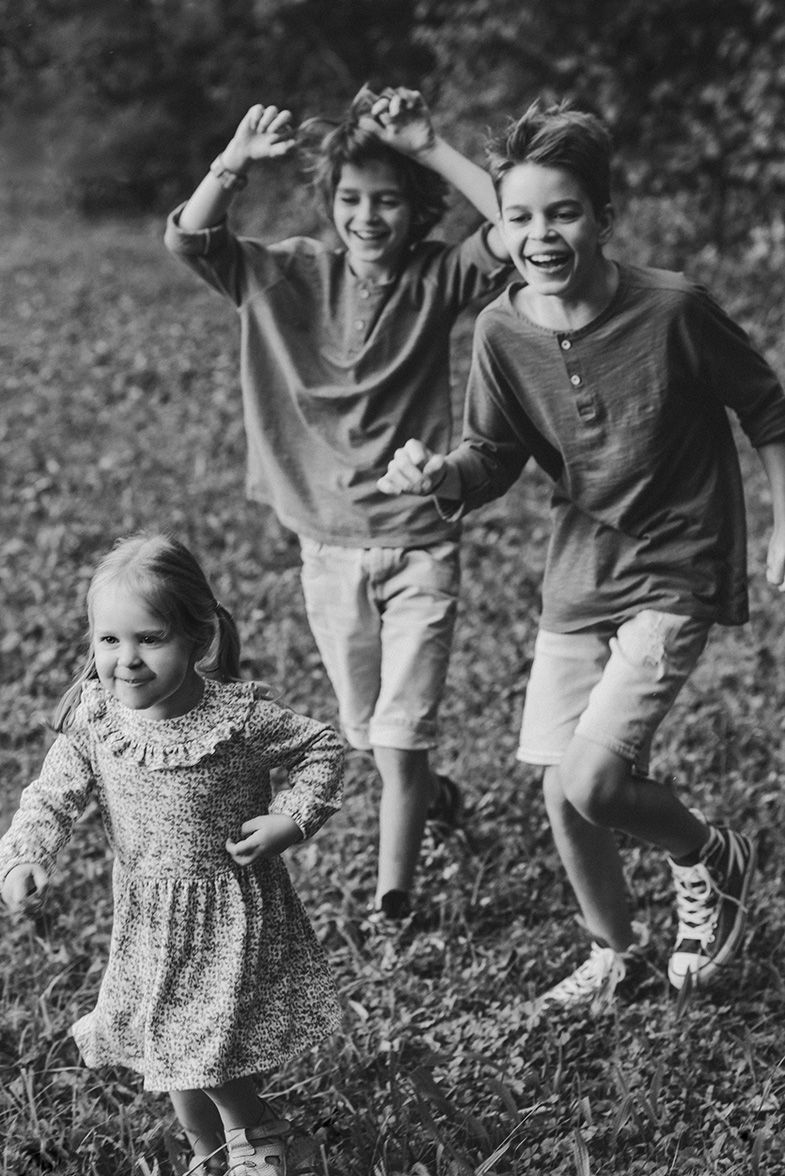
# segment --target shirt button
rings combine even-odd
[[[370,296],[370,291],[364,287],[360,292],[360,297],[367,300]]]
[[[365,320],[359,319],[355,321],[355,326],[357,330],[362,330],[365,326]]]
[[[581,378],[578,374],[570,376],[570,381],[573,386],[579,386],[581,383]]]
[[[571,348],[571,342],[567,339],[563,339],[560,344],[562,349],[566,351]]]

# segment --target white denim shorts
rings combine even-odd
[[[526,694],[517,759],[533,765],[558,764],[575,733],[611,750],[631,762],[642,775],[648,770],[651,745],[655,734],[705,648],[711,625],[704,621],[647,608],[625,622],[615,631],[587,630],[569,633],[539,630]]]
[[[301,536],[302,582],[309,623],[338,700],[341,725],[348,742],[355,748],[390,747],[409,750],[427,749],[435,743],[437,713],[445,685],[457,608],[460,576],[458,543],[444,542],[423,548],[358,548],[329,545]]]

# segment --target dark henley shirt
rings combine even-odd
[[[646,606],[732,626],[748,619],[745,509],[738,457],[726,406],[734,411],[754,447],[785,439],[785,396],[774,373],[743,332],[704,291],[679,274],[621,265],[618,290],[607,309],[583,329],[570,332],[548,331],[522,316],[513,305],[515,286],[505,291],[478,316],[462,444],[448,460],[458,468],[463,495],[461,508],[442,503],[450,518],[503,494],[532,456],[553,480],[552,529],[543,586],[542,628],[561,632],[617,624]]]
[[[487,246],[488,224],[454,247],[430,239],[413,246],[395,280],[380,285],[353,275],[344,249],[334,249],[312,238],[296,237],[271,245],[234,235],[225,223],[197,232],[184,232],[178,225],[179,208],[169,218],[165,238],[167,247],[238,308],[241,324],[241,384],[248,451],[247,496],[272,506],[284,526],[318,541],[352,547],[418,547],[457,537],[459,525],[445,521],[431,499],[389,498],[375,487],[395,449],[412,436],[421,437],[433,449],[446,453],[451,443],[450,332],[459,313],[476,299],[499,292],[512,268],[496,259]]]

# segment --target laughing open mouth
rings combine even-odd
[[[540,252],[526,256],[526,261],[538,269],[547,272],[556,271],[562,268],[570,262],[571,256],[569,253],[549,253]]]

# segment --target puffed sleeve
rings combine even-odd
[[[88,803],[95,779],[86,751],[81,748],[77,739],[66,733],[58,736],[45,758],[39,777],[23,790],[19,806],[8,831],[0,840],[0,886],[13,867],[24,862],[40,864],[48,873],[53,867],[57,855],[69,839],[74,825]]]
[[[266,744],[265,757],[269,767],[283,766],[287,769],[290,787],[278,791],[272,800],[269,812],[289,816],[302,830],[304,839],[313,836],[332,814],[337,812],[342,804],[344,756],[340,739],[331,727],[293,712],[273,702],[262,700],[257,703],[251,723],[263,736]]]

